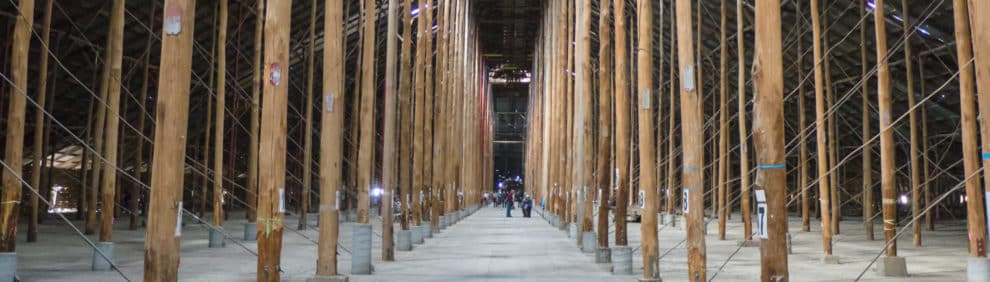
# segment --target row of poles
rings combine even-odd
[[[355,78],[360,82],[350,96],[345,89],[346,64],[344,0],[324,1],[323,62],[322,80],[315,78],[317,0],[312,1],[308,33],[303,188],[299,229],[304,229],[309,203],[312,162],[313,109],[319,109],[319,231],[317,276],[337,276],[339,210],[345,163],[345,113],[347,105],[353,106],[357,161],[350,169],[357,172],[357,224],[371,224],[369,191],[375,182],[376,148],[382,148],[382,260],[394,260],[391,201],[394,193],[401,202],[400,229],[407,230],[427,223],[435,233],[456,214],[481,204],[483,192],[492,189],[492,175],[492,149],[491,98],[486,68],[478,47],[478,31],[471,1],[445,0],[433,1],[389,0],[386,7],[378,7],[376,0],[363,0],[360,69]],[[125,0],[115,0],[112,4],[101,91],[93,137],[96,146],[85,146],[84,156],[92,156],[101,167],[94,166],[87,201],[87,230],[100,224],[99,245],[111,244],[117,176],[136,181],[149,194],[144,277],[145,281],[177,281],[183,215],[193,215],[183,205],[184,177],[191,158],[186,151],[196,16],[196,0],[165,0],[161,13],[161,50],[153,142],[147,137],[153,151],[149,184],[141,183],[140,167],[130,174],[117,164],[119,122],[127,123],[120,111]],[[257,222],[257,280],[279,281],[285,195],[288,98],[290,94],[290,40],[292,1],[257,1],[254,55],[249,162],[245,202],[249,222]],[[27,91],[29,51],[34,23],[35,0],[20,0],[11,51],[11,86],[4,161],[2,204],[0,208],[0,251],[13,256],[23,185],[29,186],[31,202],[37,208],[39,180],[29,183],[21,177]],[[216,79],[209,90],[216,98],[212,141],[208,134],[203,144],[214,141],[212,222],[196,219],[222,234],[225,186],[223,157],[226,102],[228,1],[221,0],[216,13],[213,56]],[[47,85],[48,40],[53,0],[49,0],[45,11],[40,85]],[[376,27],[380,8],[387,10],[386,50],[376,50]],[[376,107],[384,104],[384,143],[377,144]],[[39,87],[37,99],[32,99],[41,122],[43,113],[56,122],[43,108],[46,90]],[[385,80],[384,101],[377,101],[376,81]],[[375,75],[375,61],[385,59],[385,75]],[[97,183],[103,204],[98,223],[96,216]],[[94,245],[113,268],[112,255]],[[145,52],[145,85],[147,79],[150,50]],[[31,227],[36,227],[38,209],[33,209]],[[148,92],[146,85],[141,92],[142,110]],[[321,85],[324,95],[314,94],[314,85]],[[146,112],[142,112],[139,128],[143,131]],[[203,186],[201,203],[206,204],[206,190]],[[208,177],[206,162],[198,165]],[[40,165],[34,165],[34,177],[39,175]],[[41,159],[41,150],[35,150],[35,159]],[[369,269],[352,274],[371,274]],[[323,105],[314,108],[314,98]]]
[[[712,161],[705,163],[705,127],[702,70],[702,29],[701,0],[636,1],[635,30],[629,31],[626,0],[601,0],[599,7],[599,53],[595,59],[591,53],[592,0],[547,0],[536,46],[526,154],[527,191],[546,202],[546,210],[565,225],[577,225],[579,242],[596,237],[598,250],[609,250],[609,199],[615,194],[614,230],[615,248],[628,246],[626,217],[630,203],[642,202],[641,246],[644,281],[659,280],[658,213],[685,216],[688,276],[691,281],[706,281],[705,190],[711,192],[713,217],[718,216],[718,239],[724,240],[728,206],[728,92],[727,1],[721,0],[720,63],[718,125],[718,145],[713,140]],[[832,235],[839,233],[840,204],[835,167],[842,164],[836,156],[835,110],[828,64],[831,48],[823,48],[823,40],[829,43],[822,21],[820,0],[810,1],[814,64],[815,123],[809,127],[816,131],[818,180],[809,181],[804,108],[803,40],[798,39],[800,138],[799,186],[796,192],[788,192],[786,151],[785,134],[781,0],[754,0],[753,26],[755,47],[752,56],[752,126],[747,126],[746,62],[744,10],[751,5],[740,0],[736,1],[738,97],[740,194],[745,241],[756,239],[761,246],[761,281],[789,281],[787,261],[788,208],[795,194],[801,195],[802,230],[810,232],[808,189],[818,185],[824,262],[839,262],[832,254]],[[981,112],[990,112],[990,94],[975,93],[975,85],[990,85],[990,60],[980,60],[981,56],[990,56],[990,21],[977,16],[990,12],[990,2],[953,0],[960,93],[962,137],[970,256],[986,261],[986,227],[983,190],[990,194],[990,173],[981,185],[979,159],[990,166],[987,152],[980,155],[976,134],[981,134],[984,148],[990,147],[990,119],[980,119],[977,127],[975,96]],[[901,120],[892,114],[887,21],[884,0],[859,1],[860,24],[864,23],[868,4],[873,8],[877,68],[867,73],[866,26],[860,29],[862,73],[858,85],[863,97],[863,203],[867,237],[872,240],[873,214],[871,142],[879,138],[881,171],[880,186],[885,256],[897,258],[897,203],[894,125]],[[926,196],[927,209],[921,206],[921,177],[916,109],[922,105],[915,102],[911,44],[906,40],[915,32],[907,1],[901,1],[904,38],[895,48],[903,44],[906,64],[911,142],[910,155],[913,241],[921,246],[921,223],[917,223],[937,202]],[[867,81],[875,71],[880,134],[872,134]],[[654,32],[663,32],[663,19],[657,31],[653,11],[657,5],[661,12],[671,8],[670,37],[659,36],[661,48],[654,49]],[[671,50],[669,90],[653,81],[657,77],[663,78],[664,54],[659,54],[660,69],[654,69],[654,50],[666,50]],[[749,137],[755,154],[755,182],[750,184]],[[668,129],[654,124],[663,122],[663,99],[669,99]],[[629,49],[636,51],[636,76],[630,76]],[[598,230],[594,230],[592,204],[597,192]],[[757,230],[753,232],[751,197],[756,199]],[[675,174],[674,155],[679,148],[682,172]],[[636,32],[637,46],[629,46],[630,32]],[[704,177],[707,166],[712,168],[707,190]],[[697,7],[697,25],[693,25],[692,7]],[[667,145],[666,161],[661,158],[664,141]],[[675,137],[679,135],[681,144],[675,148]],[[680,109],[675,109],[675,99],[680,99]],[[629,154],[638,151],[638,160]]]

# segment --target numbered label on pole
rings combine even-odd
[[[766,201],[766,196],[765,191],[761,189],[757,189],[754,194],[756,199],[757,205],[757,210],[756,208],[757,216],[757,237],[764,239],[769,239],[768,233],[768,213]]]
[[[284,188],[279,188],[279,201],[278,205],[279,209],[278,211],[282,213],[286,212],[285,203],[284,192]]]
[[[182,224],[183,202],[179,200],[178,204],[177,215],[177,219],[175,227],[175,233],[174,233],[176,237],[181,237],[182,225]]]
[[[689,210],[689,202],[690,204],[689,198],[689,194],[690,196],[689,190],[685,189],[682,193],[682,213],[687,214]]]

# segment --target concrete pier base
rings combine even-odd
[[[597,237],[595,232],[583,232],[582,236],[582,252],[587,253],[592,253],[596,251],[597,245]]]
[[[96,249],[94,251],[92,259],[92,271],[107,271],[111,270],[111,266],[114,259],[114,250],[112,242],[95,242]]]
[[[421,232],[423,236],[424,240],[426,238],[432,238],[433,236],[432,227],[432,223],[429,221],[422,221],[422,226],[421,224],[422,229]]]
[[[209,248],[221,248],[225,246],[225,240],[222,227],[216,227],[210,229],[209,238]]]
[[[15,252],[0,252],[0,281],[17,281],[16,271],[17,269],[17,256]]]
[[[990,282],[990,259],[983,257],[969,257],[967,264],[967,282]]]
[[[439,222],[438,226],[441,230],[446,228],[447,226],[447,219],[446,215],[442,215],[440,216],[439,217]]]
[[[244,241],[256,241],[257,239],[257,223],[256,223],[249,222],[244,224]]]
[[[396,250],[401,251],[412,251],[413,248],[412,243],[412,232],[409,230],[397,230],[396,235]]]
[[[601,264],[606,263],[610,263],[611,261],[611,249],[607,248],[596,248],[595,253],[595,262]]]
[[[348,277],[343,275],[339,275],[327,276],[318,275],[313,277],[306,279],[307,282],[347,282],[349,281]]]
[[[904,257],[894,256],[895,257],[888,256],[884,256],[876,261],[875,271],[882,276],[887,277],[907,277],[908,275],[906,264],[906,260]]]
[[[351,269],[351,273],[357,275],[362,274],[366,275],[371,274],[373,269],[371,252],[372,246],[372,224],[353,224],[352,248],[351,259],[352,257]]]
[[[416,225],[418,226],[413,226],[410,228],[411,238],[413,244],[423,244],[424,242],[424,235],[422,231],[422,226],[420,225]]]
[[[578,225],[576,224],[570,224],[568,228],[568,238],[577,239],[578,233]]]
[[[631,247],[627,246],[616,246],[612,248],[612,270],[613,274],[632,274],[632,251]]]
[[[832,255],[827,255],[823,257],[822,258],[821,262],[824,264],[831,265],[835,265],[840,264],[840,261],[838,256]]]

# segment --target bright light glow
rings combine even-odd
[[[497,182],[499,183],[497,184],[499,188],[503,188],[504,186],[505,185],[501,182]]]
[[[906,205],[908,202],[908,196],[905,194],[904,194],[900,196],[899,201],[901,204],[902,205]]]
[[[371,194],[376,197],[380,196],[384,193],[383,192],[382,188],[378,187],[373,187],[371,190]]]
[[[420,10],[419,8],[414,8],[416,9],[411,10],[411,16],[415,16],[419,14]]]

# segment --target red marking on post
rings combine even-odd
[[[174,2],[168,2],[165,8],[164,15],[164,22],[163,26],[164,32],[167,35],[175,36],[181,33],[182,25],[183,8],[178,4]]]

